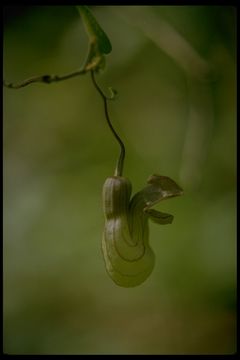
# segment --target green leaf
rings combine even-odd
[[[100,26],[92,14],[87,6],[77,6],[83,21],[90,40],[90,43],[96,44],[100,53],[103,54],[108,54],[112,51],[112,46],[110,41],[106,34]]]
[[[89,38],[89,49],[86,61],[85,62],[85,69],[90,68],[98,71],[105,68],[105,58],[104,54],[108,54],[111,52],[112,48],[110,41],[107,36],[94,17],[87,6],[76,6],[81,16],[87,33]]]

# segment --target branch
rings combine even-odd
[[[49,84],[53,82],[56,82],[69,79],[74,77],[77,76],[86,74],[89,71],[96,69],[100,61],[100,58],[97,58],[96,60],[82,68],[73,72],[62,75],[49,75],[35,76],[28,79],[26,79],[19,83],[9,83],[5,81],[3,81],[3,85],[8,88],[14,89],[18,89],[27,86],[32,83],[41,82],[47,84]]]
[[[89,39],[89,48],[86,61],[84,66],[80,69],[70,73],[63,75],[48,75],[36,76],[26,79],[19,83],[10,83],[3,80],[3,86],[13,89],[18,89],[27,86],[32,83],[41,82],[47,84],[60,81],[69,79],[73,77],[86,74],[89,71],[98,71],[104,68],[105,62],[104,58],[104,54],[108,54],[111,52],[112,48],[110,41],[107,36],[91,13],[87,6],[77,6],[78,9],[83,19],[87,32]],[[112,99],[115,95],[112,90]]]

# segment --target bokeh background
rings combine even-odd
[[[4,241],[3,248],[4,352],[10,354],[231,354],[236,352],[236,42],[236,16],[234,7],[204,6],[156,6],[152,7],[94,6],[91,10],[110,38],[114,50],[107,58],[107,69],[97,78],[106,93],[109,85],[118,90],[118,98],[108,105],[113,124],[126,144],[126,159],[124,173],[131,180],[134,193],[144,186],[149,175],[156,173],[171,177],[184,188],[184,196],[169,200],[156,206],[160,210],[172,213],[175,217],[172,225],[161,226],[151,223],[150,228],[150,243],[156,255],[156,266],[150,278],[139,287],[127,289],[116,286],[106,274],[100,248],[104,220],[102,210],[102,186],[107,176],[113,175],[119,149],[105,122],[102,101],[93,86],[89,74],[59,83],[50,84],[34,84],[19,90],[4,89],[3,98],[4,144]],[[26,7],[4,7],[4,78],[8,81],[18,82],[33,75],[60,74],[79,68],[85,59],[88,47],[88,40],[77,10],[72,6],[30,6]]]

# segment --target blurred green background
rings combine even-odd
[[[134,194],[144,186],[149,175],[156,173],[173,178],[184,190],[184,196],[172,199],[158,205],[157,209],[174,214],[173,225],[161,226],[150,223],[150,243],[156,255],[156,266],[150,278],[139,287],[127,289],[116,286],[107,275],[101,252],[101,240],[104,222],[102,210],[102,185],[107,177],[113,175],[119,149],[105,122],[102,101],[93,86],[89,74],[52,85],[34,84],[19,90],[4,89],[3,98],[4,114],[4,273],[4,352],[10,354],[227,354],[236,352],[236,52],[235,37],[236,17],[234,8],[214,6],[156,6],[152,7],[94,6],[91,10],[110,38],[114,50],[107,58],[107,69],[97,77],[104,91],[109,85],[118,90],[118,99],[109,103],[110,114],[113,124],[126,144],[126,159],[124,173],[132,182]],[[88,47],[88,40],[77,11],[73,6],[5,7],[4,40],[4,79],[17,82],[34,75],[49,74],[62,74],[80,67],[85,59]]]

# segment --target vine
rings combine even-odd
[[[11,89],[20,89],[33,83],[37,83],[41,82],[47,84],[58,82],[82,75],[90,72],[92,81],[95,88],[103,100],[104,110],[106,121],[113,135],[120,147],[120,153],[114,174],[114,176],[106,178],[103,188],[103,207],[105,218],[105,223],[102,241],[102,250],[107,272],[115,283],[120,286],[127,287],[137,286],[145,281],[151,273],[154,267],[155,261],[155,256],[149,244],[149,232],[148,221],[149,219],[159,224],[168,224],[173,222],[173,215],[162,213],[151,208],[162,200],[181,195],[183,191],[171,178],[155,174],[150,176],[145,187],[131,198],[131,184],[129,180],[122,176],[125,156],[125,147],[123,142],[113,126],[109,116],[108,107],[108,101],[115,97],[116,92],[110,88],[111,96],[107,97],[101,89],[96,80],[95,75],[97,73],[105,67],[105,55],[109,54],[112,49],[111,42],[92,14],[87,6],[76,6],[82,18],[89,40],[89,47],[86,59],[82,67],[70,73],[61,75],[49,75],[35,76],[18,83],[3,82],[4,86]]]

